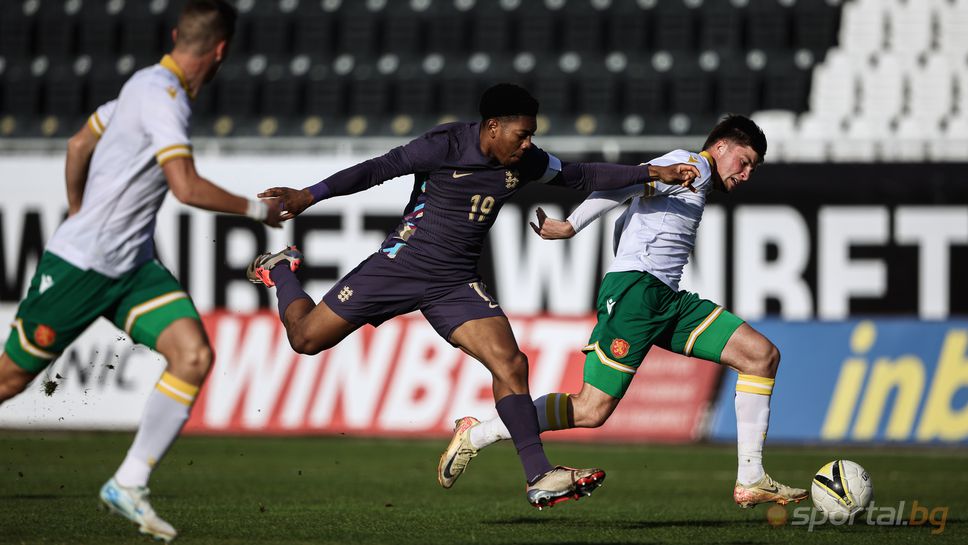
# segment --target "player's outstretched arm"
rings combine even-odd
[[[199,175],[196,170],[193,159],[189,157],[180,157],[166,161],[162,166],[172,193],[182,204],[217,212],[244,215],[273,227],[280,227],[280,203],[275,200],[250,200],[225,190]]]
[[[369,160],[343,170],[311,186],[299,190],[286,187],[276,187],[268,189],[258,194],[259,198],[271,198],[279,200],[282,210],[282,220],[289,220],[301,214],[304,210],[320,201],[336,196],[347,195],[363,191],[381,183],[395,176],[385,176],[380,167],[386,156]]]
[[[538,223],[530,223],[531,227],[538,235],[547,240],[564,239],[571,238],[581,230],[607,212],[635,197],[644,196],[644,184],[640,184],[609,191],[596,191],[589,195],[572,213],[567,220],[559,220],[547,217],[546,213],[539,207],[536,212]]]
[[[319,201],[333,197],[347,195],[363,191],[397,177],[418,172],[431,172],[446,158],[449,148],[448,134],[440,132],[431,132],[415,139],[406,145],[395,148],[383,155],[363,162],[338,172],[315,184],[300,190],[283,187],[270,188],[257,195],[262,198],[273,198],[281,201],[283,220],[291,219]]]
[[[347,195],[363,191],[393,178],[414,172],[413,167],[401,147],[392,150],[386,154],[363,162],[338,172],[316,184],[300,190],[283,187],[270,188],[259,194],[259,198],[273,198],[280,200],[283,211],[282,219],[287,220],[295,217],[314,204],[330,197]]]
[[[647,163],[635,166],[604,163],[563,163],[561,171],[550,183],[587,191],[603,191],[619,189],[644,182],[656,180],[671,184],[681,185],[690,189],[692,181],[699,177],[699,170],[693,165],[681,164],[659,167]]]
[[[100,136],[92,130],[86,122],[83,127],[69,139],[67,146],[67,155],[65,165],[65,174],[68,205],[68,216],[72,216],[80,210],[82,203],[84,189],[86,185],[90,160]]]
[[[597,191],[590,194],[572,213],[565,221],[547,218],[544,223],[548,229],[536,229],[537,233],[546,239],[570,238],[609,211],[636,197],[641,197],[645,195],[645,184],[639,184],[609,191]],[[541,223],[543,212],[539,208],[539,227]],[[532,223],[532,228],[537,227]]]
[[[679,185],[695,193],[696,189],[692,185],[693,181],[700,177],[700,173],[697,167],[693,165],[684,163],[680,163],[664,166],[660,166],[648,165],[650,180],[659,181],[671,185]]]

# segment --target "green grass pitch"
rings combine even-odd
[[[943,533],[929,526],[820,526],[809,531],[803,526],[768,524],[766,506],[742,511],[731,500],[736,458],[732,445],[636,446],[550,443],[545,446],[553,462],[577,466],[601,466],[609,473],[605,485],[592,496],[539,512],[526,504],[522,473],[510,443],[494,446],[479,455],[453,490],[440,489],[434,470],[445,441],[400,441],[342,437],[302,438],[183,437],[176,444],[152,480],[154,508],[180,531],[179,544],[324,543],[446,544],[671,543],[815,543],[819,544],[966,543],[965,521],[968,514],[968,466],[964,449],[812,448],[767,446],[767,468],[775,478],[792,485],[807,486],[814,471],[831,458],[852,458],[872,474],[878,506],[906,501],[905,519],[913,499],[930,508],[948,507]],[[77,544],[149,543],[126,520],[97,510],[96,491],[118,465],[132,439],[130,434],[0,432],[0,543],[68,543]],[[784,510],[792,518],[793,505]]]

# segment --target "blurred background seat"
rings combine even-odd
[[[822,125],[859,134],[862,127],[884,127],[913,135],[909,118],[925,120],[931,130],[943,131],[947,119],[968,110],[964,81],[968,66],[968,0],[852,0],[845,2],[770,0],[472,0],[352,1],[269,0],[239,3],[240,18],[230,56],[214,85],[199,96],[193,107],[206,128],[222,117],[232,118],[235,127],[260,125],[269,117],[280,121],[277,131],[262,131],[274,135],[305,135],[302,120],[319,117],[327,131],[345,131],[352,116],[366,117],[367,134],[405,134],[403,116],[415,123],[476,116],[480,91],[501,80],[527,85],[541,101],[541,113],[556,120],[552,129],[587,135],[621,134],[630,135],[703,133],[721,114],[783,111],[787,120],[800,117],[777,134],[811,134]],[[166,2],[32,0],[2,3],[0,14],[0,105],[17,115],[81,116],[115,95],[133,71],[153,63],[171,47],[170,31],[178,9]]]

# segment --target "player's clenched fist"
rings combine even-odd
[[[670,185],[680,185],[694,192],[696,192],[691,183],[700,176],[700,172],[696,166],[684,163],[680,163],[666,166],[657,166],[649,165],[649,174],[650,180],[657,180]]]
[[[311,193],[306,189],[299,190],[290,188],[280,187],[274,187],[264,191],[258,195],[259,198],[268,199],[278,199],[281,205],[280,218],[283,221],[294,218],[311,205],[313,204],[313,198]]]

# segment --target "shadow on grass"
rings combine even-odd
[[[610,520],[594,521],[586,519],[576,520],[567,520],[537,517],[517,517],[506,519],[481,521],[481,524],[493,526],[529,526],[542,527],[550,525],[559,526],[601,527],[612,530],[617,529],[629,530],[675,528],[735,528],[739,527],[758,528],[766,528],[770,525],[764,520],[658,520],[622,521]],[[900,525],[896,526],[869,524],[859,520],[852,525],[821,524],[814,527],[812,531],[866,531],[870,529],[903,529],[913,531],[933,528],[928,522],[917,525]],[[945,522],[945,534],[954,526],[961,527],[968,519],[960,518],[948,518]],[[788,523],[784,526],[795,527]]]
[[[738,527],[745,526],[752,527],[767,526],[766,521],[760,520],[743,521],[729,520],[688,520],[670,521],[666,520],[646,521],[628,521],[624,522],[612,520],[603,520],[598,523],[585,519],[570,521],[566,520],[534,517],[519,517],[507,519],[482,521],[482,524],[497,526],[503,525],[512,526],[524,526],[531,525],[538,526],[549,525],[564,526],[573,525],[587,528],[597,526],[613,530],[618,529],[648,529],[686,527],[701,527],[706,528],[729,527]]]
[[[16,494],[4,495],[0,494],[0,500],[52,500],[70,498],[83,498],[92,497],[92,494]]]

